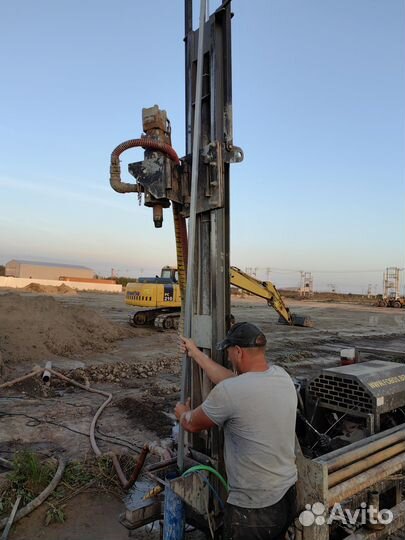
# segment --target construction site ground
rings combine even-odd
[[[113,394],[113,401],[102,414],[97,425],[98,444],[103,452],[132,453],[147,442],[156,441],[170,436],[173,424],[173,408],[179,397],[180,361],[177,336],[174,331],[160,332],[148,327],[134,328],[127,323],[134,308],[125,306],[123,294],[82,293],[72,294],[67,291],[22,292],[2,291],[0,295],[0,321],[1,383],[26,374],[36,365],[43,366],[50,360],[54,368],[84,384]],[[312,317],[314,328],[289,327],[278,323],[278,315],[261,299],[246,297],[232,297],[232,313],[238,321],[249,321],[258,324],[267,336],[268,361],[283,365],[292,375],[315,373],[319,368],[338,364],[341,348],[360,346],[378,349],[405,350],[405,310],[383,308],[346,302],[339,297],[340,302],[287,299],[292,312]],[[61,453],[69,460],[83,460],[92,455],[88,434],[90,423],[104,397],[69,385],[53,377],[48,388],[36,377],[0,390],[0,457],[11,457],[16,450],[28,449],[45,456]],[[122,501],[111,493],[92,493],[81,492],[66,504],[64,523],[44,525],[45,505],[17,523],[10,534],[12,540],[32,538],[54,540],[120,540],[128,537],[128,532],[117,520],[124,507]],[[140,530],[135,533],[134,538],[159,538],[156,526],[154,531]],[[396,355],[384,355],[374,352],[363,357],[397,360]],[[193,532],[187,537],[198,538]]]

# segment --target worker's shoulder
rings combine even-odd
[[[261,382],[271,385],[273,381],[278,381],[283,380],[289,385],[294,386],[291,378],[285,369],[280,366],[270,364],[268,370],[261,372],[249,372],[233,377],[226,379],[219,384],[220,388],[223,388],[227,391],[234,391],[239,388],[257,384]]]
[[[284,388],[288,388],[295,393],[295,386],[294,382],[292,378],[289,374],[283,367],[276,365],[272,365],[269,370],[270,374],[269,380],[270,379],[276,380],[278,385]]]
[[[273,376],[284,377],[290,379],[288,380],[292,380],[291,377],[285,369],[278,365],[272,364],[270,365],[269,366],[269,371]]]

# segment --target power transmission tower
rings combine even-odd
[[[396,299],[400,298],[400,267],[387,267],[384,273],[383,282],[383,299],[392,298]]]
[[[309,296],[307,297],[313,296],[313,277],[311,272],[309,272],[301,271],[301,281],[300,288],[299,292],[301,297],[304,297]]]

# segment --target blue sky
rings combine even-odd
[[[340,290],[363,291],[369,283],[380,286],[385,266],[405,266],[405,157],[405,3],[401,0],[233,0],[233,54],[234,142],[245,150],[245,161],[231,168],[231,262],[240,268],[258,267],[257,275],[265,278],[265,268],[271,268],[271,278],[279,286],[297,284],[300,270],[314,271],[315,288],[327,288],[333,283]],[[167,110],[173,126],[173,144],[181,156],[184,152],[184,81],[183,2],[179,0],[85,0],[22,0],[0,4],[0,182],[2,206],[0,217],[0,264],[12,258],[47,260],[88,265],[105,275],[113,268],[134,275],[156,272],[163,264],[175,264],[174,233],[169,211],[162,230],[154,229],[150,210],[139,206],[136,196],[113,193],[108,182],[109,154],[118,143],[141,134],[141,108],[156,103]],[[142,158],[140,149],[124,153],[122,167],[125,177],[127,163]],[[210,0],[211,11],[219,4]]]

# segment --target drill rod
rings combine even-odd
[[[206,6],[206,0],[201,0],[199,25],[198,42],[196,85],[193,138],[192,157],[190,213],[188,232],[188,257],[186,291],[184,322],[184,331],[185,337],[190,338],[192,334],[193,299],[194,285],[195,236],[196,224],[197,190],[200,143],[201,115],[202,81],[203,65],[203,46]],[[187,397],[186,393],[188,389],[187,385],[190,375],[190,358],[186,355],[183,361],[181,377],[181,402],[185,403]],[[184,467],[184,430],[180,424],[179,429],[177,463],[179,471],[183,473]]]

